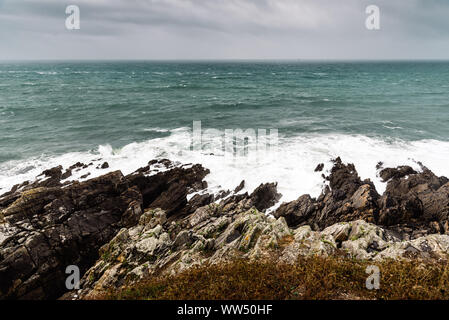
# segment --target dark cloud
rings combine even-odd
[[[74,0],[69,3],[58,0],[0,0],[0,59],[90,59],[226,59],[230,58],[289,59],[404,59],[449,58],[449,1],[445,0],[208,0]],[[65,29],[65,7],[70,4],[79,5],[81,12],[81,30],[69,31]],[[368,31],[364,25],[366,17],[365,8],[372,3],[381,8],[381,31]]]

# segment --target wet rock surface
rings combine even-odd
[[[156,274],[174,274],[199,264],[219,263],[237,258],[254,259],[273,256],[281,263],[293,263],[299,255],[325,255],[342,254],[355,259],[429,259],[446,260],[449,252],[449,180],[444,177],[438,177],[425,167],[418,172],[409,167],[379,169],[379,175],[387,184],[386,191],[380,196],[370,180],[361,180],[353,164],[346,164],[338,157],[326,178],[327,184],[318,198],[303,194],[297,200],[282,204],[271,214],[265,213],[281,199],[276,183],[262,184],[250,194],[242,192],[244,181],[232,191],[225,190],[215,195],[207,193],[207,184],[204,180],[209,171],[200,165],[185,165],[175,164],[166,159],[149,161],[148,165],[127,176],[117,171],[84,182],[70,181],[60,182],[71,177],[67,174],[85,166],[79,162],[65,171],[61,166],[45,171],[37,181],[23,183],[0,197],[0,299],[54,299],[63,295],[67,299],[91,297],[102,291]],[[76,264],[80,269],[82,277],[80,292],[65,292],[65,267]]]

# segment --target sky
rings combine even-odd
[[[179,59],[291,59],[344,60],[365,59],[369,60],[392,59],[449,59],[449,0],[67,0],[0,0],[0,60],[81,59]],[[67,16],[65,12],[67,5],[77,5],[80,10],[80,30],[67,30],[65,26]],[[380,10],[380,30],[369,30],[364,26],[368,15],[365,10],[368,5],[377,5]]]

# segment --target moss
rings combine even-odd
[[[223,209],[219,204],[213,203],[208,205],[208,213],[211,215],[221,215],[223,213]]]
[[[110,262],[115,259],[112,253],[113,249],[111,244],[103,253],[100,258],[106,262]]]
[[[144,238],[145,239],[154,237],[156,235],[152,232],[148,233],[147,233]]]
[[[333,243],[330,241],[323,238],[322,237],[321,241],[326,244],[327,244],[336,249],[337,249],[337,248],[334,243]]]

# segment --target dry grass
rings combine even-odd
[[[194,300],[213,299],[220,300],[295,299],[449,299],[449,263],[436,263],[421,265],[415,262],[393,261],[387,261],[375,264],[381,269],[380,290],[368,290],[365,286],[365,282],[368,276],[365,272],[367,266],[374,263],[355,261],[343,258],[331,258],[313,257],[311,258],[302,258],[294,265],[278,265],[269,261],[260,261],[256,262],[238,261],[222,265],[205,266],[193,268],[178,275],[174,276],[152,278],[127,287],[105,293],[96,299],[123,299],[130,300],[141,299]]]

